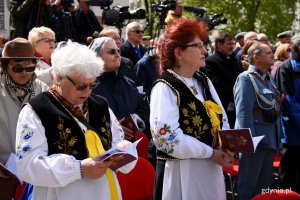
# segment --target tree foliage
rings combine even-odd
[[[234,35],[239,32],[244,31],[254,31],[260,33],[265,33],[272,41],[276,41],[276,35],[280,32],[288,30],[293,30],[292,23],[296,16],[296,2],[300,0],[208,0],[183,0],[185,6],[201,7],[205,7],[207,10],[207,15],[215,13],[223,13],[228,20],[226,26],[221,26],[216,28],[221,28],[229,32]],[[153,16],[153,10],[150,9],[152,2],[156,2],[159,0],[144,0],[144,3],[148,5],[148,16]],[[184,16],[193,17],[192,14],[185,12]]]

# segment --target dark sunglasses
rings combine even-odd
[[[118,49],[112,48],[108,50],[107,53],[111,55],[114,55],[118,53],[120,56],[120,49]]]
[[[28,72],[32,72],[36,69],[36,65],[31,65],[28,67],[23,67],[23,65],[18,64],[13,66],[9,65],[12,71],[16,73],[22,73],[24,71],[30,73]]]
[[[135,30],[130,32],[134,32],[138,34],[142,34],[140,33],[144,34],[144,31],[142,30]]]
[[[47,43],[56,43],[56,40],[54,39],[48,38],[44,38],[39,40],[38,41],[38,42],[43,41]]]
[[[96,82],[89,84],[87,84],[79,85],[72,80],[69,76],[66,76],[67,79],[75,86],[78,91],[82,91],[89,87],[91,90],[98,86],[99,83],[96,79]]]
[[[291,52],[292,50],[293,49],[289,48],[288,47],[287,52]]]

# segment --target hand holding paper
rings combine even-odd
[[[92,158],[96,161],[106,162],[107,161],[111,161],[113,162],[109,168],[115,171],[116,170],[121,167],[137,159],[138,156],[137,155],[136,147],[139,142],[141,139],[133,143],[128,147],[124,149],[113,148],[98,156],[94,158]]]

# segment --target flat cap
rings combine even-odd
[[[277,38],[280,39],[286,37],[292,37],[292,31],[285,31],[283,32],[282,32],[278,34],[277,33]]]
[[[235,39],[237,40],[243,37],[244,37],[247,32],[241,32],[235,35]]]

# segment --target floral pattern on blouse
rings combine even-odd
[[[33,136],[33,132],[28,130],[29,126],[29,124],[22,124],[21,127],[21,135],[20,133],[21,139],[17,147],[16,156],[18,159],[22,159],[24,154],[32,150],[32,147],[30,145],[28,140]]]
[[[179,143],[179,141],[176,137],[177,135],[174,130],[171,130],[171,127],[167,124],[163,124],[162,127],[156,118],[154,125],[154,129],[151,131],[154,143],[158,149],[168,154],[172,154],[174,151],[174,149],[175,145]]]
[[[208,124],[203,124],[203,121],[198,110],[197,111],[195,102],[191,102],[187,105],[190,106],[186,108],[182,108],[183,118],[184,116],[183,122],[186,126],[186,128],[184,130],[187,134],[192,135],[196,138],[198,139],[203,137],[205,133],[209,128]]]

